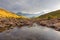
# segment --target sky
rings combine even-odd
[[[60,0],[0,0],[0,8],[3,8],[13,12],[18,12],[31,13],[38,13],[42,11],[46,11],[46,12],[58,9],[60,9]]]

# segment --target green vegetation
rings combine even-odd
[[[38,18],[49,18],[47,19],[54,18],[60,18],[60,10],[56,10],[58,11],[55,11],[48,13],[44,15],[39,16]]]

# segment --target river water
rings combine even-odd
[[[53,29],[45,27],[39,26],[36,24],[35,23],[32,27],[24,26],[26,27],[18,28],[16,27],[12,29],[4,31],[5,32],[0,33],[0,40],[60,40],[60,32],[56,31]]]

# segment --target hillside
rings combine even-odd
[[[0,17],[4,17],[8,18],[12,17],[13,18],[26,18],[23,16],[19,16],[12,12],[10,12],[7,10],[0,8]]]
[[[57,10],[52,12],[39,16],[39,18],[60,18],[60,10]]]
[[[40,16],[34,19],[35,22],[39,25],[47,27],[52,28],[58,31],[60,31],[60,10],[56,10],[58,11],[54,11]]]
[[[7,11],[9,10],[1,9],[0,7],[0,32],[2,32],[6,30],[13,29],[15,27],[19,27],[19,28],[23,26],[31,26],[33,22],[28,18],[24,16],[19,16],[14,13]]]

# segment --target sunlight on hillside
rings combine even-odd
[[[15,14],[4,9],[0,8],[0,17],[4,17],[9,18],[11,17],[16,18],[26,18],[23,16],[19,16]]]

